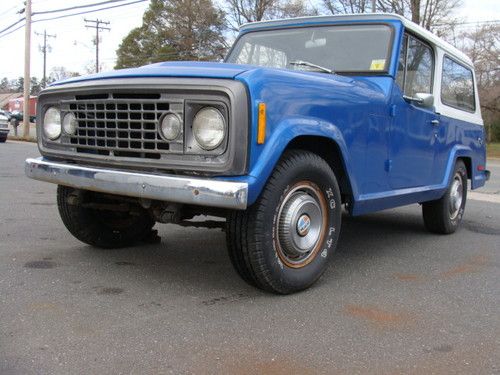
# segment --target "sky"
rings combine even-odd
[[[55,67],[64,66],[67,70],[83,74],[95,66],[95,48],[93,41],[95,30],[86,28],[84,18],[101,20],[110,22],[111,31],[105,31],[101,32],[100,59],[104,71],[113,69],[116,59],[116,51],[122,40],[132,28],[140,26],[142,22],[142,16],[150,1],[108,10],[56,20],[32,23],[31,76],[43,77],[43,58],[39,48],[43,42],[43,38],[34,33],[43,33],[45,29],[48,34],[55,34],[56,38],[48,38],[51,48],[51,52],[47,54],[47,74]],[[8,35],[0,38],[0,79],[5,76],[12,80],[24,74],[24,27]],[[479,21],[500,20],[500,6],[498,0],[463,0],[463,6],[457,10],[456,15],[468,22]],[[4,28],[21,18],[16,12],[23,8],[24,0],[0,0],[0,29]],[[98,3],[103,0],[33,0],[33,12],[65,8],[78,5]],[[41,19],[41,14],[33,19]]]

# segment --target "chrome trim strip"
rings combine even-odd
[[[30,158],[25,161],[25,172],[28,177],[38,180],[92,191],[172,202],[235,209],[247,209],[248,183],[243,183],[183,176],[148,174],[100,168],[79,166],[79,165],[50,161],[44,158]]]

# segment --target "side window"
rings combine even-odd
[[[398,69],[396,77],[396,81],[400,88],[401,88],[402,91],[404,87],[404,83],[406,64],[406,58],[407,46],[408,38],[406,34],[405,33],[403,40],[401,48],[401,51],[398,63]]]
[[[412,97],[417,93],[432,93],[432,79],[434,66],[434,62],[432,50],[429,46],[418,40],[410,36],[408,40],[407,56],[406,61],[406,72],[404,86],[404,94]]]
[[[398,64],[398,69],[396,77],[396,81],[406,96],[412,97],[417,93],[432,93],[432,81],[434,66],[434,61],[432,49],[426,44],[411,36],[405,34]]]
[[[445,56],[443,61],[443,65],[441,89],[441,101],[446,105],[467,111],[474,112],[475,108],[474,88],[472,71],[464,66]]]

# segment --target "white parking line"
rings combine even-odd
[[[500,195],[496,194],[489,194],[474,192],[469,191],[467,197],[468,199],[480,201],[500,204]]]

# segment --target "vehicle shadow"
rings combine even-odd
[[[162,242],[158,244],[143,244],[124,249],[104,250],[85,246],[79,257],[91,262],[93,267],[104,272],[110,272],[110,266],[113,273],[135,274],[138,281],[158,284],[167,289],[180,287],[196,290],[198,295],[215,291],[226,295],[234,295],[241,293],[256,295],[260,293],[242,281],[231,266],[225,244],[225,234],[219,229],[182,228],[171,225],[162,225],[158,227]],[[411,248],[407,246],[409,241],[417,245],[422,238],[432,236],[425,231],[419,211],[413,208],[410,212],[407,208],[403,211],[395,210],[354,218],[344,215],[343,226],[337,251],[332,260],[333,272],[326,272],[321,284],[329,283],[356,269],[362,272],[368,258],[400,255]],[[114,275],[114,280],[120,279],[120,275]]]
[[[428,236],[429,232],[425,229],[419,208],[414,207],[402,209],[395,209],[357,217],[343,216],[342,227],[337,253],[349,256],[363,255],[367,252],[371,252],[375,251],[385,253],[390,253],[394,251],[399,251],[399,243],[407,243],[410,235],[412,240]]]

